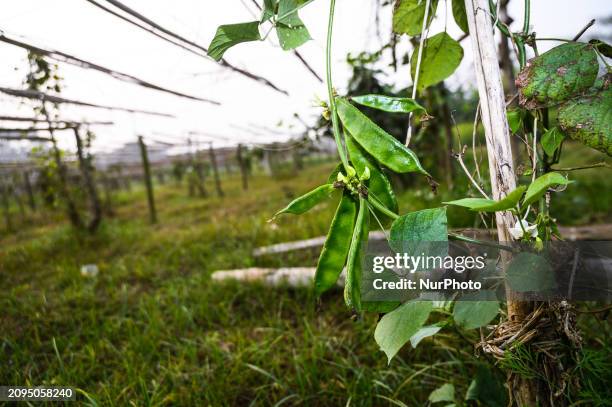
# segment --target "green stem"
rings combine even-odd
[[[523,25],[523,30],[522,30],[524,35],[528,35],[529,34],[530,14],[530,0],[525,0],[524,20]]]
[[[341,140],[340,129],[337,116],[336,105],[332,82],[331,61],[332,36],[335,5],[335,0],[331,0],[327,36],[326,59],[326,75],[330,110],[334,136],[338,151],[345,170],[347,170],[349,166],[346,152],[345,151]]]
[[[398,219],[400,216],[389,209],[369,194],[368,195],[368,202],[376,209],[385,215],[394,220]]]

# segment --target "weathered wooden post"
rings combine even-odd
[[[246,160],[244,156],[243,155],[243,148],[244,148],[242,144],[238,144],[237,149],[237,159],[241,173],[243,190],[248,190],[248,170]]]
[[[465,0],[466,10],[474,58],[473,59],[478,86],[482,116],[482,121],[484,126],[493,199],[500,200],[517,187],[516,186],[509,127],[506,115],[506,107],[504,94],[489,8],[488,0]],[[513,375],[509,380],[510,390],[515,396],[518,406],[537,406],[537,381]],[[517,293],[506,287],[507,303],[507,314],[509,319],[521,324],[531,311],[531,304],[523,301]],[[509,242],[513,240],[509,231],[517,221],[510,211],[496,213],[496,221],[499,242]],[[506,266],[510,260],[507,252],[502,255],[502,268]]]
[[[83,150],[83,144],[79,132],[79,126],[72,127],[74,133],[77,149],[77,157],[79,162],[79,166],[83,179],[91,207],[92,215],[87,227],[89,232],[95,232],[101,222],[102,216],[102,209],[92,172],[92,168],[90,159],[85,157]]]
[[[216,156],[213,148],[213,144],[211,141],[209,144],[209,152],[211,164],[213,171],[217,193],[219,197],[223,197],[224,193],[221,186],[221,183],[219,174],[216,160]]]
[[[83,225],[79,212],[71,196],[68,186],[68,176],[66,168],[62,160],[61,153],[59,149],[53,128],[53,125],[45,105],[43,102],[43,110],[46,121],[49,127],[49,132],[52,143],[54,160],[57,168],[61,194],[66,206],[68,217],[72,225],[78,229],[82,229]]]
[[[138,141],[140,149],[144,175],[144,179],[147,192],[147,196],[150,218],[150,222],[154,224],[157,222],[157,216],[154,199],[154,194],[152,181],[151,177],[150,166],[148,158],[147,149],[142,136],[138,136]]]
[[[28,203],[32,212],[36,211],[36,202],[32,185],[30,179],[30,174],[29,170],[25,170],[23,173],[23,180],[24,190],[25,190],[28,197]]]
[[[7,231],[12,232],[13,230],[13,226],[10,213],[10,205],[8,197],[7,188],[6,184],[0,184],[0,198],[2,202],[4,218],[5,218],[5,223]]]

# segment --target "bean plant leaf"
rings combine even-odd
[[[517,77],[516,83],[519,89],[519,102],[521,106],[530,109],[555,105],[567,100],[589,89],[595,82],[599,68],[597,61],[597,56],[593,45],[581,43],[565,43],[554,48],[529,61],[526,67],[521,71]]]
[[[422,174],[429,175],[422,167],[415,153],[404,145],[373,122],[358,109],[351,104],[344,98],[336,98],[338,115],[344,126],[356,141],[373,157],[382,165],[398,173],[417,172],[421,172]]]
[[[362,265],[369,234],[369,224],[370,216],[366,200],[360,196],[359,201],[359,208],[352,236],[347,259],[346,272],[346,278],[344,292],[344,297],[346,305],[357,312],[361,311],[361,293]]]
[[[428,301],[409,301],[387,314],[379,321],[374,334],[375,339],[380,348],[387,356],[389,364],[397,353],[419,330],[427,320],[432,309],[432,304]]]
[[[259,30],[259,21],[253,21],[253,22],[225,25],[219,26],[214,37],[209,46],[208,51],[208,55],[216,61],[220,60],[228,49],[240,43],[261,40],[261,36]]]
[[[514,208],[516,207],[527,187],[525,186],[519,186],[505,197],[498,201],[481,198],[464,198],[459,200],[444,202],[444,204],[465,207],[473,211],[486,212],[492,212],[503,211]]]
[[[507,404],[507,392],[503,385],[499,381],[495,379],[495,375],[484,365],[479,366],[475,377],[472,381],[466,393],[465,399],[479,401],[484,405],[491,407],[505,407]]]
[[[368,95],[358,96],[350,98],[352,101],[361,105],[387,112],[394,113],[404,113],[417,112],[426,113],[426,109],[413,99],[400,97],[393,97],[381,95],[370,94]]]
[[[612,88],[609,87],[609,76],[603,80],[602,89],[593,94],[578,98],[573,99],[562,105],[559,109],[557,118],[560,127],[569,137],[612,157]]]
[[[456,324],[466,329],[475,329],[486,325],[492,321],[497,315],[499,311],[499,303],[496,301],[476,301],[465,299],[464,301],[456,301],[453,312],[453,318]]]
[[[445,32],[443,32],[427,39],[424,44],[417,88],[418,90],[422,90],[430,86],[438,83],[449,77],[455,71],[462,61],[464,52],[460,44],[452,38]],[[416,72],[418,52],[418,46],[413,52],[411,59],[411,74],[414,82],[416,78]]]
[[[311,39],[311,37],[306,27],[298,15],[297,10],[302,1],[294,0],[280,0],[278,4],[278,13],[279,19],[276,24],[276,29],[281,47],[285,51],[297,48]]]
[[[450,383],[446,383],[433,391],[429,396],[428,400],[432,403],[443,402],[453,402],[455,399],[455,390],[454,385]]]
[[[452,11],[455,22],[464,33],[469,33],[469,29],[465,5],[465,0],[452,0]]]
[[[414,36],[421,33],[423,26],[423,21],[425,14],[426,0],[397,0],[393,14],[393,32],[400,34],[407,34],[410,36]],[[432,0],[430,8],[427,26],[429,26],[434,17],[438,2],[438,0]]]
[[[274,217],[287,213],[298,215],[306,212],[328,197],[335,190],[333,184],[324,184],[290,202],[286,207],[275,214]]]
[[[341,273],[346,261],[351,242],[352,233],[357,213],[357,205],[355,201],[350,195],[345,193],[342,197],[333,219],[324,245],[320,255],[314,279],[315,293],[318,296],[335,285]]]
[[[515,291],[519,292],[540,291],[544,291],[552,289],[556,287],[555,277],[551,265],[543,256],[532,253],[518,253],[512,260],[508,267],[506,274],[506,278],[511,288]]]
[[[406,253],[411,256],[417,256],[424,252],[429,256],[438,256],[445,257],[448,253],[448,232],[446,210],[445,206],[440,208],[427,209],[409,213],[400,217],[393,222],[390,232],[390,243],[392,248],[397,252],[402,253]]]
[[[430,326],[425,326],[419,329],[410,339],[411,344],[413,348],[416,348],[421,341],[426,338],[434,335],[442,329],[442,325],[428,325]]]
[[[549,188],[560,185],[567,185],[572,182],[560,174],[555,172],[551,172],[541,176],[534,181],[528,188],[523,202],[523,206],[528,205],[536,201],[542,197],[546,192]]]
[[[550,156],[553,156],[558,148],[560,147],[565,137],[558,127],[554,127],[549,129],[543,134],[540,142],[543,149],[546,154]]]
[[[347,134],[346,139],[346,143],[351,161],[356,170],[358,175],[362,175],[367,167],[370,173],[370,177],[368,183],[368,193],[380,202],[388,209],[396,213],[398,212],[398,203],[392,186],[389,180],[379,168],[376,162],[351,136]]]
[[[519,109],[513,109],[507,111],[507,118],[510,129],[513,134],[518,132],[520,129],[522,125],[523,121],[523,111]]]

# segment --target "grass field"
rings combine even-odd
[[[256,284],[236,283],[212,284],[211,271],[256,266],[315,265],[317,252],[298,253],[274,258],[253,258],[250,253],[257,246],[323,235],[334,210],[333,200],[304,216],[283,218],[274,223],[266,222],[284,202],[320,183],[334,164],[315,165],[295,176],[275,180],[260,174],[252,179],[250,191],[242,192],[238,176],[224,178],[225,198],[188,198],[185,186],[156,185],[160,222],[156,225],[148,225],[146,201],[142,187],[116,195],[116,217],[106,220],[96,236],[77,235],[61,220],[61,215],[42,214],[17,233],[0,236],[0,385],[68,385],[79,389],[79,398],[84,405],[137,406],[181,405],[225,406],[270,405],[340,406],[426,405],[429,393],[446,382],[454,383],[457,400],[462,400],[472,379],[487,359],[473,354],[476,333],[445,332],[424,341],[416,350],[407,345],[390,365],[373,340],[376,314],[354,321],[344,305],[340,291],[329,293],[318,303],[309,290],[285,288],[273,289]],[[612,399],[599,389],[610,377],[610,352],[603,353],[609,344],[610,328],[606,321],[591,320],[583,325],[592,333],[585,342],[596,351],[593,364],[603,371],[591,380],[601,400]],[[402,212],[425,206],[433,199],[428,193],[404,192],[400,197]],[[85,264],[98,264],[98,277],[82,277],[80,267]],[[491,376],[503,381],[501,373],[493,368]]]

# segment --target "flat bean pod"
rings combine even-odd
[[[346,279],[344,293],[345,302],[349,308],[351,308],[358,312],[361,311],[361,290],[362,268],[362,262],[367,244],[369,232],[369,222],[370,216],[367,202],[363,197],[359,197],[359,209],[352,236],[350,248],[348,254],[346,269]]]
[[[367,95],[352,97],[351,100],[358,104],[379,110],[392,113],[402,113],[419,112],[426,113],[426,109],[413,99],[409,98],[393,97],[382,95],[370,94]]]
[[[306,212],[328,197],[334,190],[333,184],[324,184],[305,194],[297,198],[290,203],[283,209],[276,213],[274,217],[278,216],[285,213],[295,214],[298,215]]]
[[[341,98],[337,98],[337,112],[344,126],[360,145],[380,163],[385,166],[398,173],[417,172],[421,172],[422,174],[429,175],[421,165],[415,153],[404,145],[373,122],[365,115],[345,99]]]
[[[357,213],[357,203],[348,193],[344,193],[339,204],[332,222],[324,245],[319,258],[315,275],[315,294],[320,295],[327,290],[334,286],[345,264],[351,243],[352,235],[353,230]]]
[[[370,194],[387,208],[393,212],[398,213],[398,204],[391,183],[384,173],[380,169],[378,163],[365,151],[358,144],[351,135],[347,134],[346,139],[346,143],[351,162],[357,171],[358,175],[362,175],[364,173],[366,166],[370,169],[370,178],[368,182],[368,190]]]

